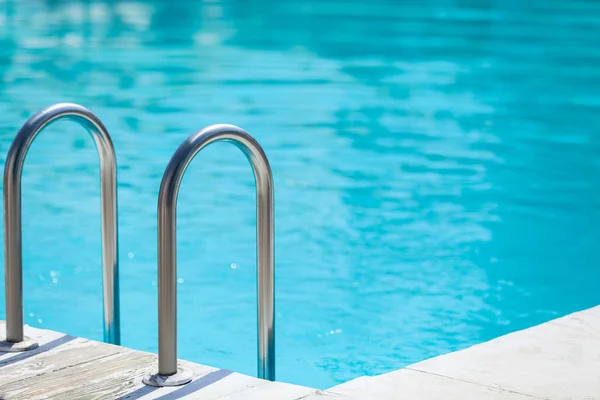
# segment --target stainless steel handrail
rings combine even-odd
[[[258,142],[244,130],[236,126],[220,124],[209,126],[190,136],[181,144],[172,157],[164,173],[160,188],[158,204],[158,298],[159,340],[158,373],[146,377],[143,382],[152,386],[175,386],[187,383],[191,380],[191,373],[177,367],[177,319],[176,256],[176,209],[178,192],[182,178],[189,164],[198,152],[211,143],[219,141],[228,141],[240,148],[252,165],[255,178],[257,199],[257,280],[258,302],[258,378],[275,380],[274,311],[274,226],[273,203],[273,179],[267,157]]]
[[[8,152],[4,173],[4,217],[5,265],[6,327],[6,338],[0,345],[0,351],[22,351],[37,348],[37,343],[24,336],[23,319],[21,201],[21,175],[27,153],[36,136],[47,126],[55,121],[64,119],[76,122],[88,130],[95,143],[99,154],[100,165],[102,221],[102,254],[104,317],[104,340],[109,343],[120,344],[119,288],[118,271],[116,158],[112,141],[108,132],[102,123],[91,111],[77,104],[63,103],[45,108],[27,120],[17,134]]]

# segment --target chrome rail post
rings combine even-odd
[[[40,111],[27,120],[17,134],[9,150],[5,164],[4,175],[4,219],[5,265],[6,327],[6,336],[0,344],[0,351],[22,351],[34,349],[38,344],[24,336],[22,274],[21,182],[22,170],[27,153],[36,136],[48,125],[58,120],[68,120],[76,122],[87,130],[93,138],[99,154],[100,164],[102,222],[102,253],[104,341],[114,344],[120,344],[120,317],[118,269],[116,159],[113,144],[108,132],[100,120],[89,110],[76,104],[62,103],[51,106]]]
[[[211,143],[219,141],[231,142],[242,150],[252,166],[255,178],[257,202],[257,276],[258,310],[258,377],[273,381],[275,376],[274,309],[274,224],[273,201],[273,179],[267,157],[258,142],[244,130],[232,125],[219,124],[207,127],[188,137],[175,152],[166,168],[161,183],[158,202],[158,312],[159,316],[158,373],[144,377],[144,383],[153,386],[175,386],[189,383],[192,377],[189,372],[177,367],[177,309],[176,264],[176,209],[178,192],[182,178],[189,164],[198,152]]]

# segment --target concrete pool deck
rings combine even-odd
[[[331,392],[359,399],[416,399],[420,400],[439,399],[511,399],[515,400],[552,399],[571,399],[600,400],[600,306],[572,314],[525,330],[514,332],[490,341],[459,351],[440,356],[414,364],[399,370],[374,377],[362,377],[329,389]]]
[[[326,390],[321,390],[278,382],[270,382],[229,371],[183,361],[179,363],[194,372],[194,381],[186,386],[170,388],[147,388],[141,381],[143,376],[156,368],[156,355],[75,337],[52,331],[26,327],[26,334],[40,342],[40,348],[26,353],[0,353],[0,399],[82,399],[214,399],[264,400],[274,399],[289,400],[338,399],[342,400],[377,399],[509,399],[513,400],[564,399],[600,400],[600,306],[576,313],[524,330],[509,334],[464,350],[440,356],[382,375],[371,377],[361,377]],[[4,332],[4,323],[0,321],[0,332]]]

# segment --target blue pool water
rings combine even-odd
[[[100,1],[0,0],[0,155],[4,158],[15,132],[29,115],[54,102],[71,101],[85,105],[103,119],[113,136],[119,163],[119,209],[123,345],[143,350],[157,350],[156,279],[156,201],[161,174],[176,146],[192,132],[210,123],[232,123],[248,129],[262,143],[273,167],[276,190],[276,307],[278,380],[324,388],[362,375],[383,373],[438,354],[456,350],[599,303],[600,251],[600,2],[578,0],[546,1],[437,0],[401,5],[391,1]],[[217,144],[205,150],[192,164],[184,180],[179,200],[179,354],[181,358],[251,374],[255,373],[255,224],[253,176],[244,158],[234,146]],[[27,160],[23,180],[25,321],[31,325],[95,339],[102,338],[98,164],[92,142],[79,128],[59,122],[38,137]],[[4,297],[0,298],[0,318],[4,317]]]

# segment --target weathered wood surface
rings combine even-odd
[[[194,382],[181,387],[167,388],[146,387],[141,381],[143,376],[156,368],[156,355],[66,335],[56,332],[26,327],[26,335],[35,338],[40,344],[39,349],[23,353],[0,353],[0,399],[136,399],[217,399],[277,399],[294,400],[316,392],[316,389],[309,388],[277,382],[270,382],[244,375],[184,361],[179,363],[194,373]],[[4,332],[3,322],[0,322],[0,332]]]

